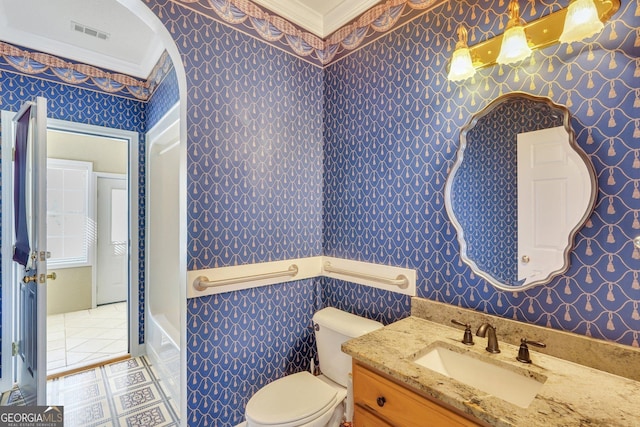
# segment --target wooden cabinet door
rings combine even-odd
[[[384,426],[389,425],[399,427],[433,427],[478,426],[478,424],[441,405],[422,396],[354,362],[353,371],[354,401],[356,405],[382,419],[384,423],[378,420],[378,425]],[[363,409],[360,413],[365,425],[359,425],[356,417],[355,427],[364,427],[377,424],[370,424],[376,418],[372,415],[368,418],[362,415]]]
[[[354,427],[393,427],[392,424],[389,424],[378,417],[375,414],[359,405],[356,404],[354,410]]]

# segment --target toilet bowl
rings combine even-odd
[[[307,372],[300,372],[277,380],[260,389],[250,400],[246,407],[245,414],[248,427],[320,427],[338,425],[344,415],[344,403],[347,393],[346,389],[323,376],[316,377]],[[333,424],[332,419],[337,420]]]
[[[314,376],[308,372],[295,373],[276,380],[265,386],[253,395],[247,404],[245,411],[246,423],[240,424],[249,427],[336,427],[350,414],[345,412],[349,398],[347,391],[347,386],[351,369],[351,357],[341,352],[341,346],[344,341],[357,337],[382,327],[381,323],[354,315],[334,308],[329,307],[316,312],[313,318],[318,357],[323,375]]]

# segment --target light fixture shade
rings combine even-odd
[[[473,76],[476,71],[472,63],[470,52],[468,47],[456,49],[453,54],[450,65],[450,69],[448,75],[448,80],[453,81],[458,81],[465,80]]]
[[[583,40],[600,32],[605,27],[599,18],[598,12],[593,0],[574,0],[568,8],[563,31],[558,40],[562,43],[569,43]]]
[[[500,51],[496,61],[498,64],[505,65],[521,61],[531,55],[532,51],[529,46],[528,42],[520,15],[520,9],[518,0],[511,0],[508,7],[509,19],[506,30],[503,35]]]
[[[504,65],[521,61],[531,55],[532,51],[529,47],[524,29],[520,24],[507,29],[503,36],[500,52],[496,60],[497,63]]]
[[[468,33],[466,29],[463,25],[459,25],[457,32],[458,36],[458,41],[457,43],[451,59],[449,72],[447,78],[451,81],[458,81],[465,80],[473,76],[476,71],[473,65],[469,47],[467,46]]]

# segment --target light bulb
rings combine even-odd
[[[451,81],[461,81],[473,76],[476,71],[473,65],[469,49],[467,45],[467,29],[463,26],[458,27],[458,41],[457,43],[451,59],[449,72],[447,78]]]
[[[574,0],[568,8],[563,31],[558,40],[562,43],[569,43],[583,40],[600,32],[604,27],[603,23],[600,21],[597,9],[592,0]]]
[[[520,61],[531,55],[532,51],[528,45],[527,38],[520,18],[519,5],[517,0],[512,0],[509,6],[509,12],[510,18],[505,32],[503,35],[500,52],[496,60],[498,64],[506,65]]]

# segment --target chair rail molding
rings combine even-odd
[[[399,293],[410,296],[416,296],[416,271],[412,269],[323,256],[312,257],[216,268],[187,271],[187,298],[195,298],[210,295],[319,277],[323,276]],[[407,285],[402,287],[389,285],[388,281],[394,281],[401,277],[406,278]],[[218,282],[222,284],[204,288],[200,286],[201,281],[210,282]],[[288,271],[294,264],[298,270],[295,274],[280,274],[284,271]],[[339,270],[341,273],[324,271],[327,264]]]

